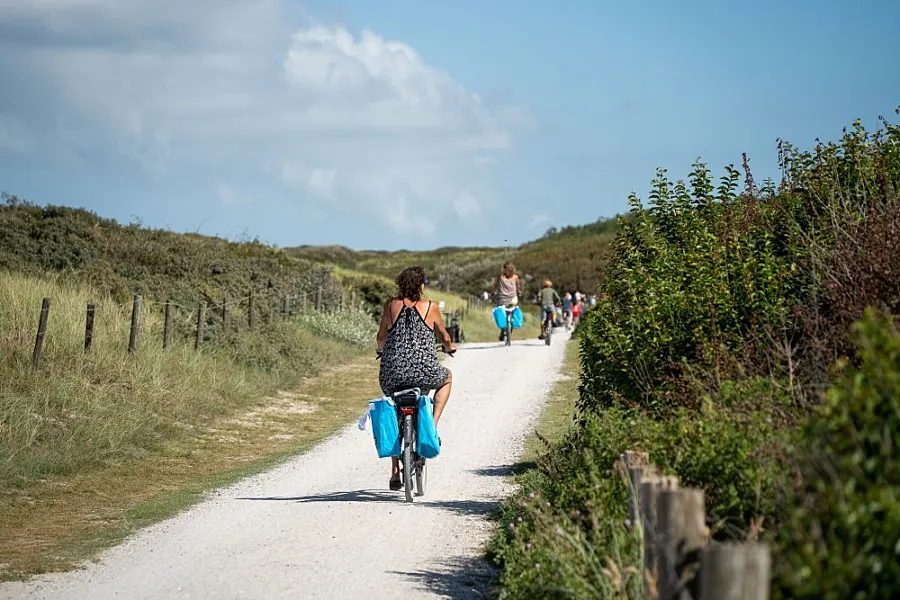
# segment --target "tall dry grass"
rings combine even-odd
[[[188,338],[176,335],[169,351],[162,349],[162,307],[145,301],[136,355],[127,351],[132,306],[118,304],[86,287],[7,273],[0,273],[0,486],[24,485],[49,475],[74,473],[99,463],[128,460],[183,435],[212,418],[247,405],[279,387],[288,386],[326,366],[340,363],[359,349],[336,340],[320,338],[290,322],[277,321],[250,331],[236,329],[196,351]],[[44,295],[52,298],[41,366],[36,372],[30,366],[41,301]],[[96,304],[92,351],[83,353],[86,304]]]

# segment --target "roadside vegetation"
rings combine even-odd
[[[505,598],[638,598],[643,575],[639,541],[627,523],[626,485],[612,467],[624,450],[648,450],[652,460],[687,485],[705,490],[710,534],[717,540],[763,539],[773,545],[774,598],[892,598],[898,578],[897,541],[900,537],[900,482],[895,455],[900,444],[900,335],[897,316],[900,303],[900,128],[884,120],[880,131],[869,133],[857,122],[838,140],[804,152],[783,141],[778,148],[783,180],[755,183],[745,159],[743,172],[730,166],[718,180],[698,161],[687,182],[669,180],[662,169],[656,174],[647,204],[632,195],[630,212],[613,242],[614,251],[598,289],[599,304],[587,313],[579,328],[581,371],[576,417],[578,425],[538,459],[536,468],[522,476],[522,491],[504,505],[502,525],[491,545],[501,567]]]

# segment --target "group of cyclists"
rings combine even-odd
[[[561,298],[553,286],[552,281],[548,279],[544,281],[541,289],[536,296],[541,309],[541,332],[538,339],[544,339],[548,320],[555,323],[561,308],[561,316],[566,326],[573,326],[577,323],[589,300],[577,290],[573,293],[566,292]],[[491,295],[496,301],[498,306],[512,307],[518,305],[519,299],[522,293],[520,278],[516,273],[514,263],[507,261],[503,266],[500,274],[494,282],[493,291]],[[504,341],[505,335],[505,330],[500,330],[500,342]]]
[[[379,382],[384,394],[389,397],[396,392],[412,388],[434,391],[433,422],[438,423],[449,398],[452,385],[452,372],[439,363],[434,348],[435,336],[439,340],[445,352],[452,355],[456,351],[456,347],[443,321],[438,305],[424,297],[426,279],[424,270],[419,265],[404,268],[396,277],[397,295],[384,304],[376,340],[377,344],[376,353],[381,359]],[[585,301],[577,291],[574,296],[566,292],[561,298],[550,280],[545,280],[538,295],[541,311],[541,339],[543,339],[548,315],[555,321],[558,307],[562,307],[562,316],[569,324],[577,323]],[[512,262],[506,261],[494,283],[493,295],[498,306],[514,307],[518,305],[522,292],[521,282]],[[398,490],[402,488],[399,457],[393,457],[389,485],[390,490]],[[501,330],[500,340],[504,341],[505,331]]]

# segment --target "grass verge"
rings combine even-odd
[[[206,492],[268,468],[316,444],[361,414],[367,400],[380,394],[377,385],[377,363],[368,357],[357,359],[316,377],[308,378],[297,388],[256,402],[248,410],[217,419],[207,426],[194,428],[190,435],[160,448],[157,452],[72,476],[54,476],[26,489],[7,489],[0,493],[0,580],[21,579],[33,574],[69,569],[99,551],[116,544],[140,528],[174,515],[201,500]]]

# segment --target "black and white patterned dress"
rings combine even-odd
[[[398,391],[414,387],[423,388],[423,392],[440,388],[447,380],[450,371],[438,363],[435,347],[434,329],[429,327],[414,305],[409,307],[405,303],[394,323],[388,331],[381,360],[379,380],[383,392],[387,397]]]

